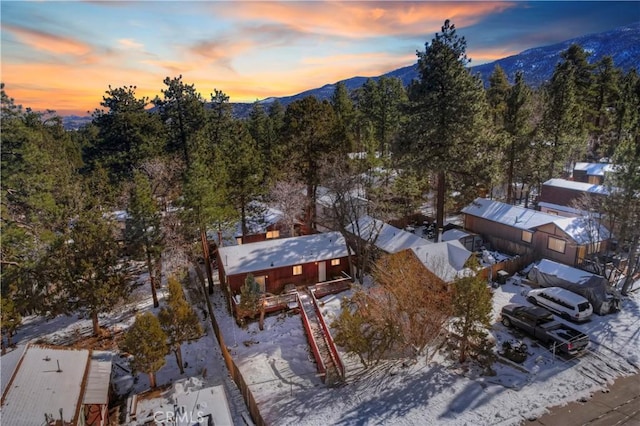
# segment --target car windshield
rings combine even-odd
[[[589,306],[590,306],[588,302],[586,302],[578,304],[578,310],[581,312],[588,310]]]

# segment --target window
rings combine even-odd
[[[279,230],[274,230],[272,231],[267,231],[266,236],[267,239],[270,239],[279,238]]]
[[[297,265],[293,266],[293,275],[301,275],[302,273],[302,265]]]
[[[533,233],[529,231],[523,230],[522,233],[521,237],[522,241],[529,243],[533,242],[532,241],[532,239]]]
[[[554,251],[561,253],[565,253],[565,247],[566,243],[563,239],[556,238],[549,236],[548,239],[548,249]]]
[[[552,210],[547,210],[546,213],[552,215],[556,215],[557,217],[558,213],[559,212]]]
[[[340,259],[332,259],[331,262],[331,266],[336,266],[340,265]]]

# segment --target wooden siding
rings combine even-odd
[[[577,189],[564,188],[555,186],[543,185],[539,201],[541,202],[545,202],[563,206],[572,207],[575,201],[580,199],[586,193]],[[600,199],[602,195],[591,193],[589,194],[596,200]]]
[[[302,275],[293,275],[293,265],[251,272],[254,277],[262,276],[266,276],[265,283],[265,290],[267,293],[278,294],[282,292],[286,284],[303,285],[310,285],[318,282],[318,262],[311,262],[302,265]],[[248,273],[244,273],[227,276],[226,277],[222,266],[219,271],[221,283],[227,281],[232,294],[238,294],[245,280]],[[330,259],[324,261],[326,265],[326,279],[330,280],[336,277],[342,277],[342,272],[349,273],[348,257],[342,257],[340,260],[340,265],[332,266]]]
[[[513,227],[470,215],[465,215],[465,229],[473,232],[482,235],[484,239],[491,242],[492,248],[514,254],[522,254],[528,250],[523,249],[529,247],[534,248],[533,242],[530,244],[522,240],[522,230],[518,228]],[[516,244],[507,244],[507,242]],[[522,248],[516,247],[521,246]]]

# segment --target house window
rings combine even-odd
[[[523,230],[522,233],[521,237],[522,241],[526,242],[527,243],[531,243],[532,241],[532,239],[533,233],[529,231]]]
[[[293,266],[293,275],[301,275],[302,273],[302,265],[297,265]]]
[[[559,212],[552,210],[547,210],[546,213],[552,215],[556,215],[557,217],[558,213]]]
[[[279,230],[274,230],[272,231],[267,231],[266,236],[267,239],[270,239],[279,238]]]
[[[554,251],[561,253],[565,253],[565,251],[566,241],[556,238],[549,236],[548,239],[548,249]]]
[[[331,262],[331,266],[336,266],[340,265],[340,259],[332,259]]]

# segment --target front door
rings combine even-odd
[[[318,282],[322,282],[326,281],[326,262],[318,262]]]

